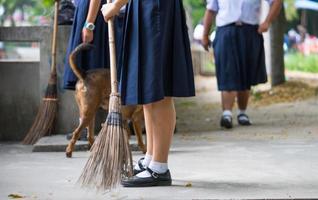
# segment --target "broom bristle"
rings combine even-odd
[[[128,135],[123,127],[121,114],[120,109],[119,97],[111,95],[110,100],[110,110],[106,122],[100,132],[95,142],[92,147],[90,156],[78,181],[82,186],[86,187],[90,187],[94,188],[98,190],[107,190],[115,188],[119,184],[122,177],[125,176],[131,176],[132,172],[132,158],[129,143]]]
[[[49,80],[48,87],[47,85],[45,96],[42,101],[35,119],[31,127],[26,136],[22,142],[22,144],[31,145],[35,144],[40,138],[46,135],[50,135],[52,133],[56,116],[58,107],[57,96],[57,86],[56,81],[57,83],[56,74],[52,73]]]

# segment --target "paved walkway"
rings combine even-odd
[[[197,97],[190,99],[181,99],[177,101],[178,109],[178,132],[175,136],[169,161],[169,165],[173,178],[173,187],[127,189],[120,187],[116,190],[98,194],[90,190],[81,189],[75,184],[88,157],[88,152],[75,152],[73,159],[66,159],[64,153],[31,153],[32,147],[16,144],[0,143],[0,200],[8,199],[8,194],[19,194],[30,200],[75,200],[142,199],[146,200],[151,199],[251,199],[277,198],[281,199],[294,198],[318,198],[318,97],[302,102],[272,105],[265,107],[251,107],[249,111],[250,116],[254,123],[253,127],[239,127],[236,122],[233,130],[228,131],[220,129],[218,125],[220,112],[219,97],[215,87],[215,79],[201,77],[197,82]],[[134,161],[138,160],[143,155],[134,152]]]
[[[255,125],[248,128],[236,126],[234,130],[228,131],[217,129],[211,132],[191,133],[177,133],[174,140],[169,163],[173,178],[173,187],[128,189],[120,188],[114,191],[101,194],[97,194],[93,191],[81,189],[75,183],[80,174],[88,156],[88,152],[75,152],[73,159],[66,159],[63,153],[31,153],[31,147],[14,144],[0,144],[0,199],[5,200],[10,193],[17,193],[27,197],[24,199],[47,200],[59,200],[140,199],[232,199],[247,198],[251,199],[274,198],[318,198],[318,104],[316,99],[306,101],[293,104],[276,105],[260,109],[251,113]],[[136,160],[142,155],[136,152],[133,158]],[[267,116],[261,119],[257,116]],[[299,109],[303,109],[300,114]]]

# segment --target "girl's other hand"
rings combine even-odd
[[[209,51],[209,47],[210,41],[208,35],[204,35],[202,38],[201,43],[203,47],[206,51]]]
[[[90,30],[86,28],[83,28],[82,33],[82,39],[83,43],[89,43],[93,41],[93,31]]]
[[[258,32],[260,34],[261,34],[268,31],[270,24],[270,23],[266,21],[264,22],[263,23],[259,25]]]
[[[106,22],[119,13],[120,9],[121,8],[116,5],[118,4],[112,3],[107,3],[109,4],[104,4],[101,9],[102,13],[104,17],[104,19]]]

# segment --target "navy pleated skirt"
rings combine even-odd
[[[99,10],[95,23],[94,38],[92,42],[95,46],[93,50],[82,52],[78,55],[76,59],[76,63],[79,67],[85,71],[90,69],[103,68],[109,68],[109,58],[108,35],[108,29],[106,24],[100,11]],[[68,46],[65,60],[64,77],[64,88],[74,90],[77,79],[69,65],[68,59],[70,54],[78,45],[82,43],[82,31],[88,12],[90,1],[88,0],[79,0],[77,6],[75,13],[74,20]],[[107,2],[105,0],[101,0],[101,5]]]
[[[256,25],[245,25],[241,26],[230,25],[222,27],[218,27],[216,33],[216,37],[213,43],[215,58],[217,82],[219,91],[239,91],[250,90],[251,86],[267,82],[267,76],[265,64],[265,57],[263,40],[263,36],[257,32],[258,26]]]
[[[126,12],[126,23],[124,29],[122,55],[120,61],[120,90],[122,97],[123,104],[129,105],[136,104],[146,104],[155,102],[161,100],[165,97],[189,97],[195,95],[193,68],[188,33],[184,8],[181,0],[130,0]]]

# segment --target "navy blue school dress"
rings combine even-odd
[[[152,103],[161,100],[165,97],[189,97],[195,95],[193,68],[188,33],[184,8],[181,0],[130,0],[126,12],[126,20],[124,30],[122,54],[120,61],[120,90],[122,97],[123,104],[130,105]]]
[[[265,57],[263,36],[258,33],[258,25],[250,25],[246,24],[239,26],[233,24],[228,25],[217,28],[215,40],[213,42],[214,53],[215,57],[216,73],[218,85],[218,89],[221,91],[241,91],[250,90],[252,86],[262,83],[267,83],[267,76],[265,64]]]
[[[85,71],[90,69],[103,68],[109,68],[109,58],[108,35],[108,31],[107,25],[104,20],[101,12],[99,10],[95,23],[94,38],[92,42],[95,46],[94,50],[80,52],[76,59],[76,63],[79,67]],[[90,1],[88,0],[79,0],[76,8],[72,30],[70,37],[66,55],[64,74],[64,88],[74,90],[77,78],[70,67],[68,60],[70,54],[78,45],[82,43],[82,30],[87,17]],[[106,0],[101,0],[101,6],[106,3]]]

